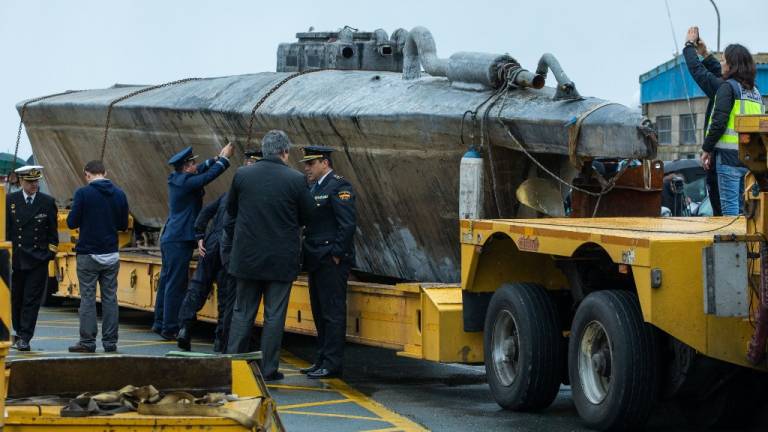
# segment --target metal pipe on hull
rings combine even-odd
[[[253,136],[260,137],[269,129],[284,129],[298,145],[321,144],[339,149],[334,161],[337,171],[357,186],[360,223],[356,243],[360,270],[403,279],[446,282],[458,280],[458,165],[467,148],[461,143],[462,117],[491,96],[491,91],[468,91],[453,87],[445,77],[427,77],[406,81],[399,73],[360,71],[321,71],[294,78],[272,94],[256,113]],[[260,73],[247,75],[205,79],[154,90],[121,102],[114,107],[105,159],[112,178],[126,190],[134,217],[142,224],[160,226],[167,213],[167,158],[185,145],[193,145],[202,156],[217,154],[228,138],[244,143],[252,105],[289,73]],[[52,193],[64,204],[82,182],[80,174],[84,163],[99,156],[107,105],[113,100],[141,87],[119,87],[73,93],[28,105],[24,121],[36,157],[44,165]],[[490,114],[513,126],[530,152],[556,154],[541,157],[562,159],[568,155],[568,122],[604,101],[592,98],[572,101],[553,101],[553,88],[511,90],[500,114],[496,105]],[[645,158],[653,156],[653,144],[638,130],[644,120],[640,113],[619,105],[608,105],[592,113],[582,122],[579,156]],[[498,154],[496,163],[510,179],[522,176],[520,155],[509,138],[498,122],[487,121],[487,139]],[[227,190],[232,171],[206,188],[211,198]],[[495,185],[515,200],[506,183]],[[464,140],[470,140],[469,124],[464,124]],[[485,214],[515,215],[497,209]]]

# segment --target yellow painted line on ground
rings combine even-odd
[[[403,429],[396,427],[390,427],[392,428],[375,429],[360,431],[361,432],[398,432],[403,431]]]
[[[335,390],[330,388],[316,387],[304,386],[300,386],[280,384],[268,384],[267,387],[272,388],[284,390],[302,390],[307,391],[330,392],[338,392]]]
[[[316,412],[298,411],[281,410],[278,405],[278,411],[280,415],[287,414],[303,415],[324,417],[328,417],[348,419],[361,420],[383,422],[389,423],[389,421],[385,419],[377,417],[373,417],[352,415],[329,413]]]
[[[284,405],[280,405],[278,408],[282,410],[285,409],[293,409],[309,407],[329,405],[336,404],[344,403],[353,402],[352,400],[348,399],[336,399],[338,400],[333,400],[314,402],[301,403],[297,404]]]
[[[145,341],[129,344],[125,344],[118,342],[118,349],[141,347],[160,345],[169,345],[177,343],[174,341],[159,340],[161,341]]]
[[[426,431],[428,430],[414,422],[387,409],[387,408],[364,395],[350,386],[340,379],[333,379],[321,380],[350,400],[379,416],[385,421],[403,430],[410,431]],[[283,350],[281,357],[288,363],[298,368],[308,367],[310,364],[302,360]]]
[[[73,335],[69,336],[35,336],[32,341],[61,340],[72,340],[76,341],[79,340],[77,335]],[[154,342],[156,341],[151,341],[139,339],[120,339],[119,346],[128,346],[123,344],[142,343]],[[161,341],[164,342],[170,342],[168,341]]]

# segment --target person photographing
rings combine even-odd
[[[740,215],[744,182],[747,169],[740,161],[738,155],[738,135],[734,128],[736,115],[762,114],[766,111],[760,93],[755,84],[756,70],[755,62],[747,48],[739,44],[731,44],[726,47],[720,62],[723,77],[718,81],[712,79],[712,83],[718,83],[714,99],[712,112],[707,126],[700,159],[704,168],[709,170],[713,165],[716,169],[722,215]],[[686,48],[695,47],[700,40],[697,27],[691,27],[686,37]]]

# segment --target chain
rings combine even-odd
[[[248,127],[246,144],[246,148],[249,148],[252,140],[253,126],[256,116],[256,112],[261,106],[272,94],[289,81],[302,75],[315,72],[324,71],[328,69],[312,69],[296,73],[283,79],[276,84],[260,98],[251,111]]]
[[[11,167],[11,171],[15,170],[16,166],[16,162],[21,136],[23,122],[27,107],[29,104],[41,101],[47,99],[76,92],[76,90],[70,90],[58,93],[40,97],[29,100],[24,103],[21,110],[20,117],[15,146],[14,155]]]
[[[108,139],[108,135],[111,119],[111,115],[114,105],[125,100],[138,95],[154,90],[192,81],[200,80],[202,78],[186,78],[148,87],[145,87],[122,96],[115,99],[109,104],[105,122],[105,127],[100,155],[100,160],[104,161],[105,152]]]

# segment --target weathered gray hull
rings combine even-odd
[[[363,271],[399,278],[432,281],[457,281],[459,272],[458,223],[458,166],[466,147],[460,141],[462,116],[488,98],[492,92],[463,90],[451,86],[445,78],[427,77],[406,82],[397,72],[323,71],[297,77],[280,88],[259,108],[254,125],[254,147],[267,129],[285,129],[297,145],[323,144],[340,150],[334,157],[335,169],[354,184],[358,192],[357,266]],[[105,157],[110,177],[126,191],[133,216],[142,224],[160,227],[167,215],[167,159],[182,147],[191,144],[202,157],[215,155],[229,138],[243,148],[252,106],[288,73],[260,73],[251,75],[204,79],[150,91],[114,105]],[[45,168],[50,191],[64,204],[83,182],[81,173],[84,163],[100,156],[108,103],[141,87],[126,86],[72,93],[28,105],[24,121],[36,158]],[[510,91],[500,115],[511,126],[531,151],[561,156],[541,156],[550,161],[568,154],[568,122],[604,101],[592,98],[574,101],[552,101],[553,89],[537,90],[525,89]],[[619,105],[604,106],[587,117],[582,126],[578,155],[645,158],[653,152],[638,130],[643,120],[640,113]],[[491,110],[488,132],[495,159],[493,175],[486,176],[493,198],[488,200],[488,215],[512,216],[516,208],[513,188],[525,175],[529,167],[513,143],[494,118],[499,114],[500,102]],[[209,198],[227,190],[234,169],[207,187]],[[471,122],[465,123],[464,140],[470,142]]]

